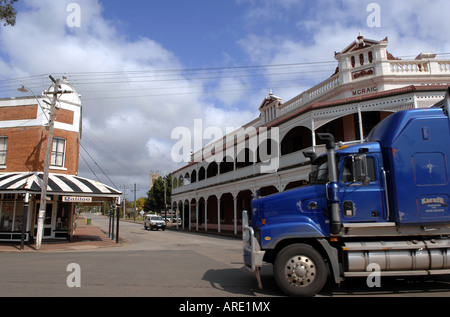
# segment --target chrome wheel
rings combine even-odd
[[[285,294],[293,296],[313,296],[321,290],[327,279],[327,267],[324,259],[321,254],[310,245],[304,244],[293,244],[284,248],[278,253],[273,266],[275,280],[280,288]]]
[[[316,275],[316,268],[314,263],[309,257],[298,255],[300,256],[295,256],[288,260],[285,267],[285,274],[290,284],[297,287],[303,287],[307,286],[313,282],[314,282]]]

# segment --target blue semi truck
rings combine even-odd
[[[246,267],[254,273],[261,288],[260,270],[264,262],[273,264],[274,277],[282,292],[292,296],[313,296],[321,290],[329,277],[337,284],[350,277],[369,277],[372,273],[379,276],[434,275],[450,274],[450,137],[449,92],[440,107],[400,111],[391,115],[379,123],[362,143],[337,147],[332,134],[319,134],[320,139],[326,142],[327,154],[317,157],[312,153],[303,153],[311,158],[312,171],[309,177],[309,185],[253,200],[251,213],[243,212],[243,254]]]

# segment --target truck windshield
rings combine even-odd
[[[326,184],[328,181],[328,164],[327,157],[325,156],[317,159],[313,162],[312,167],[312,171],[310,174],[310,184]]]

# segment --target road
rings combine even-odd
[[[253,276],[243,268],[241,252],[241,243],[239,239],[169,230],[163,231],[144,230],[143,225],[121,221],[120,230],[121,246],[116,247],[78,251],[57,252],[5,253],[1,254],[0,267],[0,297],[17,296],[50,297],[181,297],[185,298],[200,297],[218,297],[225,298],[248,297],[256,298],[279,297],[283,296],[274,282],[270,265],[265,266],[262,271],[263,290],[258,289],[256,281]],[[450,278],[446,276],[416,278],[382,278],[380,287],[369,288],[364,278],[345,281],[339,288],[331,283],[317,297],[350,297],[354,295],[372,297],[413,297],[417,296],[450,297]],[[92,216],[92,224],[107,231],[108,219]]]
[[[1,254],[0,267],[0,297],[11,296],[81,296],[134,297],[138,296],[189,297],[215,296],[220,297],[281,295],[275,292],[269,293],[259,291],[253,276],[242,267],[241,243],[238,239],[178,232],[172,230],[160,231],[145,230],[142,224],[120,222],[121,246],[117,247],[77,251],[59,252],[5,253]],[[73,263],[80,267],[81,287],[68,287],[67,280],[72,271],[66,269]],[[91,224],[107,230],[108,218],[92,216]]]

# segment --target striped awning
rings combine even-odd
[[[89,196],[98,197],[120,197],[121,192],[111,187],[99,182],[81,177],[72,175],[56,174],[50,173],[48,181],[47,192],[48,194]],[[43,172],[27,172],[25,173],[0,173],[0,193],[13,193],[40,192],[43,184]]]

